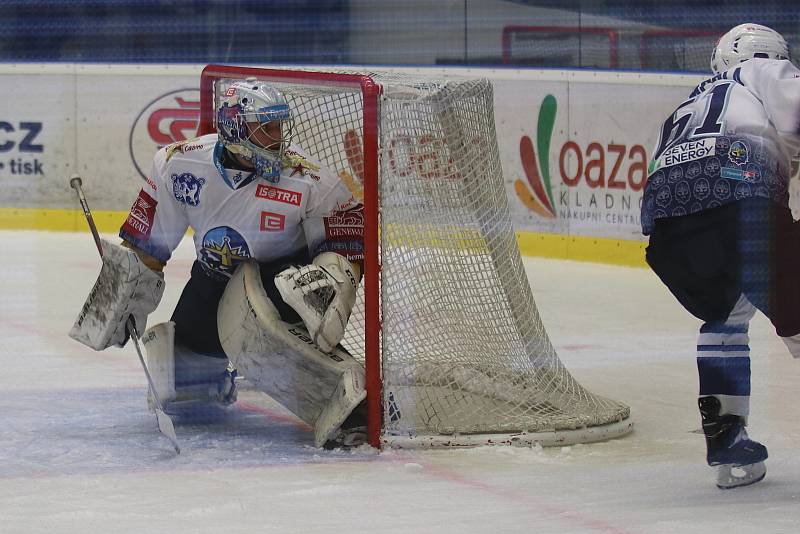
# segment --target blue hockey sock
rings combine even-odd
[[[699,396],[713,395],[721,401],[721,414],[730,413],[746,417],[749,412],[750,382],[750,350],[747,324],[706,323],[701,328],[697,346],[697,362],[699,377]]]

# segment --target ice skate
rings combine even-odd
[[[735,466],[728,464],[722,465],[718,467],[717,476],[717,487],[721,489],[730,489],[754,484],[764,479],[766,472],[766,467],[764,461],[753,464],[741,466]]]
[[[332,438],[327,441],[322,445],[325,450],[341,449],[345,450],[358,447],[367,442],[367,414],[366,401],[362,401],[345,420]]]
[[[204,410],[211,407],[222,408],[234,403],[237,399],[237,388],[236,381],[238,377],[237,371],[229,363],[224,372],[215,377],[196,382],[175,383],[175,396],[163,399],[164,411],[172,415],[187,415],[200,410]],[[148,387],[148,407],[154,411],[154,403],[150,389]]]
[[[753,484],[763,479],[766,472],[764,461],[769,457],[765,446],[749,438],[746,432],[744,417],[731,414],[720,415],[720,401],[714,396],[700,397],[698,402],[702,419],[702,424],[707,446],[707,461],[710,466],[719,466],[717,477],[717,486],[723,490]]]
[[[228,360],[201,355],[174,343],[174,322],[158,324],[147,331],[142,338],[147,354],[147,364],[165,412],[174,415],[185,415],[212,407],[222,408],[233,403],[237,400],[236,380],[238,375],[237,371]],[[155,407],[152,391],[148,387],[147,404],[152,411]]]

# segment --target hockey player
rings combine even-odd
[[[717,484],[721,489],[756,483],[766,475],[767,447],[749,438],[745,429],[749,411],[750,375],[749,322],[757,309],[766,314],[794,357],[800,357],[800,284],[796,283],[800,264],[800,227],[794,223],[788,205],[788,184],[791,174],[791,159],[800,151],[800,71],[791,64],[785,39],[774,30],[757,24],[740,24],[719,39],[710,61],[714,76],[700,83],[663,123],[653,156],[642,207],[642,232],[650,237],[646,255],[648,264],[688,311],[703,321],[697,343],[697,363],[699,374],[699,407],[707,448],[707,464],[718,467]]]
[[[217,132],[161,148],[154,159],[150,178],[140,192],[120,232],[122,247],[105,242],[102,272],[70,336],[97,350],[124,345],[129,336],[125,324],[131,315],[139,332],[144,331],[147,315],[157,307],[164,289],[162,270],[189,227],[193,230],[196,261],[169,323],[157,325],[142,335],[152,379],[167,412],[175,413],[189,407],[230,404],[236,400],[236,365],[261,388],[315,428],[317,446],[330,440],[341,423],[364,398],[363,367],[338,346],[356,298],[363,256],[363,209],[343,182],[291,141],[294,118],[284,95],[278,89],[254,79],[217,82]],[[348,437],[351,445],[365,434],[361,429]]]

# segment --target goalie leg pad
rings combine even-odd
[[[312,340],[304,328],[283,322],[274,305],[267,296],[262,284],[257,263],[251,261],[241,264],[227,286],[218,309],[218,324],[220,340],[226,353],[249,381],[314,428],[316,446],[320,447],[333,436],[346,418],[366,396],[363,366],[343,349],[335,346],[330,354],[323,353]]]
[[[796,359],[800,359],[800,333],[790,337],[783,337],[781,338],[789,350],[792,356]]]
[[[238,373],[226,359],[215,358],[196,353],[174,343],[175,323],[169,322],[159,324],[147,330],[142,337],[143,344],[145,348],[147,365],[157,393],[167,413],[182,413],[213,404],[224,406],[231,404],[236,401],[237,395],[235,380]],[[148,404],[152,410],[156,407],[151,392],[148,388]]]

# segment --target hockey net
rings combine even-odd
[[[641,36],[640,49],[641,68],[649,70],[667,70],[710,73],[710,59],[715,46],[724,31],[716,31],[685,29],[679,30],[652,30],[644,31]]]
[[[580,67],[607,68],[618,68],[618,32],[612,28],[592,27],[527,26],[514,25],[503,27],[502,44],[503,63],[523,66],[573,68]]]
[[[632,429],[627,405],[590,393],[571,376],[557,356],[540,319],[524,270],[511,222],[495,134],[492,87],[488,80],[428,79],[373,73],[367,75],[213,66],[204,69],[201,102],[201,132],[213,131],[213,86],[229,79],[255,76],[273,83],[285,92],[295,117],[295,141],[340,175],[365,205],[365,276],[343,345],[366,365],[371,444],[399,446],[455,446],[494,443],[541,443],[547,445],[594,441],[625,434]]]

